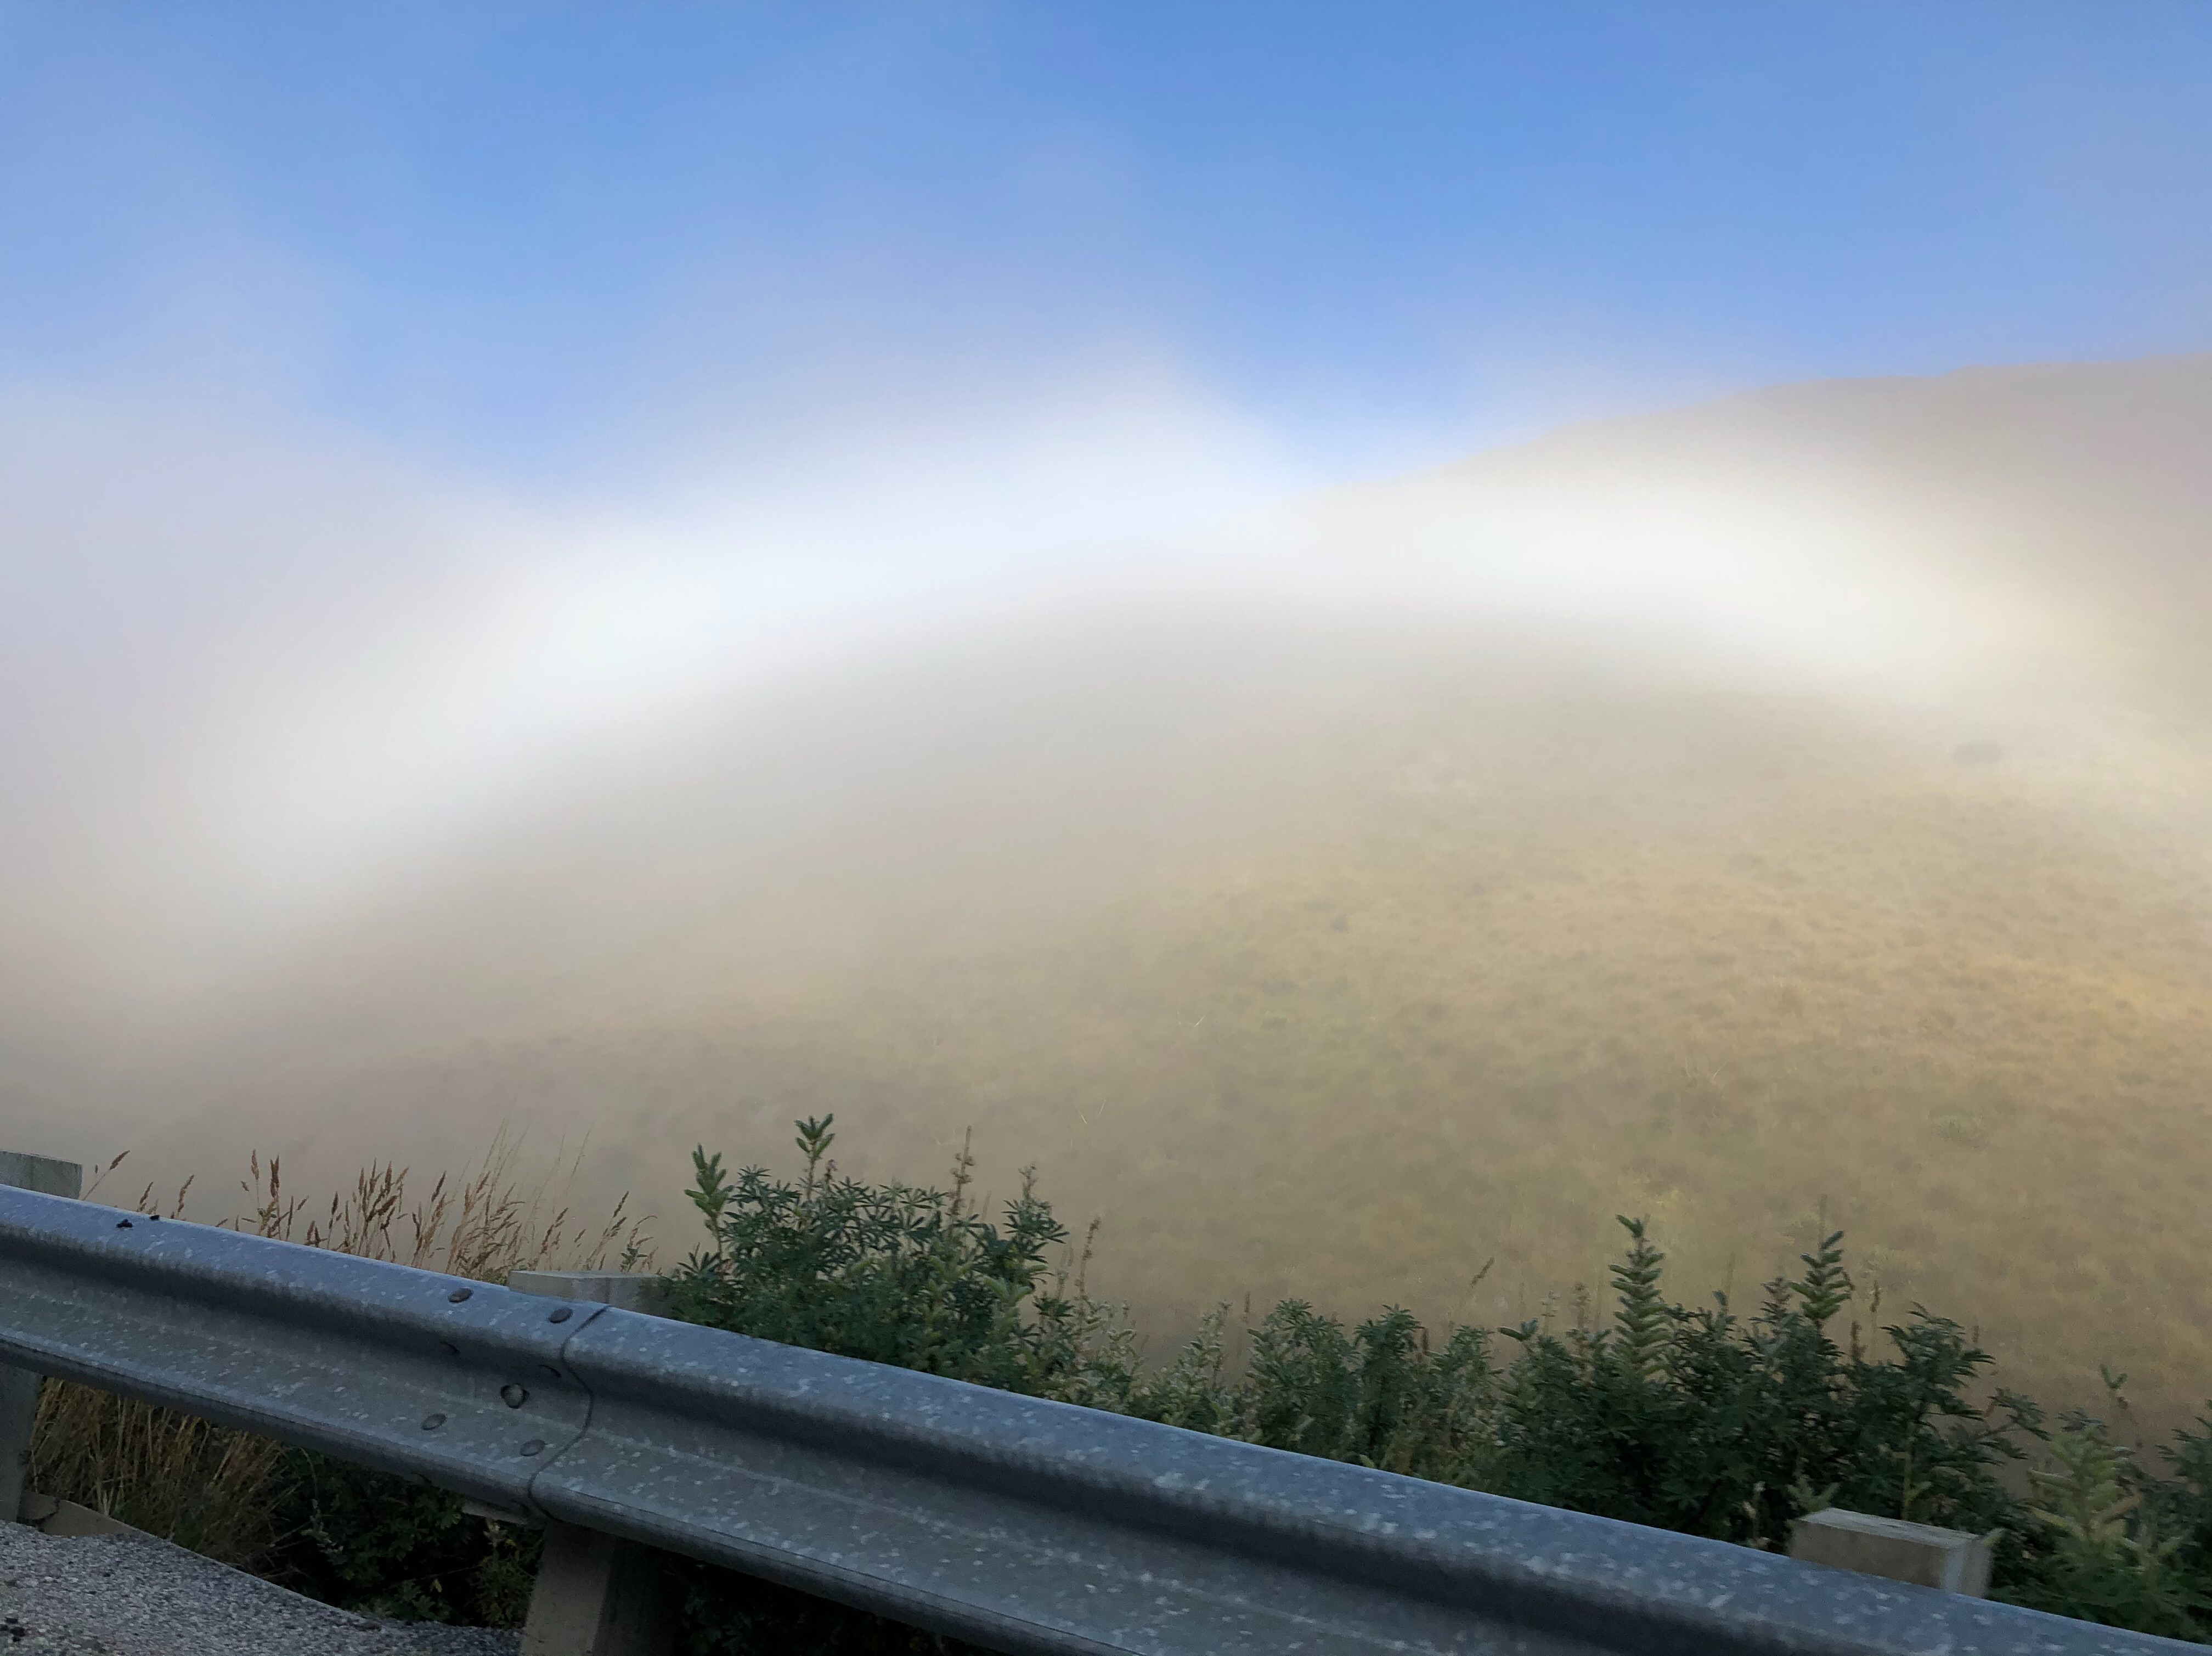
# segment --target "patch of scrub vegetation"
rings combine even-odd
[[[81,1385],[50,1380],[41,1388],[28,1487],[110,1514],[139,1529],[343,1607],[405,1620],[518,1626],[528,1603],[539,1543],[536,1532],[486,1525],[447,1493]],[[550,1173],[531,1186],[516,1178],[517,1147],[501,1139],[474,1168],[410,1195],[408,1170],[386,1163],[362,1169],[351,1188],[316,1203],[285,1189],[280,1160],[253,1156],[240,1189],[248,1205],[228,1227],[254,1234],[496,1283],[520,1269],[629,1268],[647,1260],[645,1234],[620,1201],[598,1228],[577,1222],[566,1200],[566,1181]],[[134,1204],[140,1212],[161,1211],[149,1184]],[[182,1216],[191,1180],[167,1206],[171,1219]],[[119,1155],[94,1180],[94,1190],[126,1159]]]
[[[2047,1415],[2030,1398],[1991,1383],[1991,1360],[1961,1324],[1918,1306],[1885,1324],[1876,1291],[1859,1321],[1839,1233],[1830,1233],[1745,1312],[1722,1293],[1693,1310],[1662,1293],[1663,1256],[1643,1219],[1620,1219],[1626,1238],[1604,1310],[1587,1291],[1515,1326],[1428,1328],[1401,1307],[1349,1324],[1291,1299],[1237,1330],[1224,1304],[1164,1366],[1146,1367],[1123,1313],[1086,1292],[1089,1245],[1056,1271],[1051,1252],[1068,1240],[1028,1176],[995,1225],[973,1209],[965,1150],[948,1190],[869,1185],[838,1173],[827,1118],[798,1124],[803,1168],[795,1183],[755,1166],[727,1179],[719,1157],[696,1153],[692,1192],[711,1239],[675,1271],[677,1312],[697,1322],[1006,1387],[1273,1446],[1760,1548],[1781,1549],[1796,1519],[1829,1505],[1997,1536],[1996,1596],[2113,1625],[2203,1641],[2212,1631],[2212,1422],[2200,1422],[2148,1459],[2113,1433],[2127,1417],[2123,1377],[2106,1372],[2106,1413]],[[745,1594],[703,1571],[689,1578],[697,1650],[732,1655],[770,1647],[767,1628],[748,1619]],[[877,1647],[853,1617],[848,1648],[903,1648],[904,1630],[883,1629]]]
[[[1832,1230],[1741,1307],[1724,1292],[1694,1307],[1668,1298],[1652,1225],[1626,1217],[1604,1299],[1579,1288],[1515,1324],[1429,1325],[1401,1306],[1347,1321],[1288,1298],[1255,1319],[1219,1304],[1164,1362],[1149,1362],[1125,1308],[1090,1291],[1093,1233],[1076,1245],[1030,1176],[994,1213],[979,1200],[964,1147],[945,1187],[860,1180],[839,1170],[830,1117],[799,1122],[795,1178],[696,1151],[690,1195],[708,1233],[672,1275],[674,1313],[704,1324],[1261,1444],[1760,1548],[1783,1548],[1794,1520],[1826,1505],[1997,1535],[1996,1597],[2112,1625],[2212,1642],[2212,1419],[2147,1445],[2134,1430],[2122,1376],[2102,1372],[2103,1408],[2055,1413],[1995,1381],[1992,1360],[1966,1325],[1917,1305],[1884,1321],[1880,1288],[1862,1294]],[[33,1482],[348,1607],[399,1616],[514,1626],[526,1605],[536,1538],[466,1514],[454,1496],[57,1382],[44,1393]],[[558,1204],[519,1195],[495,1167],[409,1207],[402,1174],[375,1169],[325,1213],[280,1197],[273,1164],[241,1227],[496,1281],[527,1265],[650,1264],[645,1237],[623,1216],[579,1230]],[[801,1647],[854,1653],[961,1652],[963,1645],[680,1560],[672,1563],[690,1656],[739,1656]]]

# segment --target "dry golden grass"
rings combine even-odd
[[[516,1146],[502,1136],[477,1164],[458,1177],[437,1176],[428,1192],[410,1200],[408,1169],[382,1163],[362,1170],[353,1187],[319,1203],[283,1189],[278,1160],[252,1155],[240,1190],[249,1204],[227,1221],[231,1229],[487,1282],[503,1282],[516,1269],[652,1269],[651,1242],[621,1199],[597,1230],[574,1223],[566,1196],[575,1170],[547,1172],[534,1184],[518,1183]],[[41,1390],[29,1482],[39,1492],[76,1502],[244,1569],[263,1562],[276,1542],[272,1486],[284,1472],[284,1446],[270,1440],[74,1383],[51,1379]],[[167,1208],[169,1218],[182,1217],[192,1180],[188,1177]],[[162,1211],[149,1185],[134,1205],[141,1213]],[[119,1155],[94,1178],[88,1198],[126,1159]]]
[[[1380,752],[1324,814],[1325,843],[1171,874],[1045,936],[981,936],[955,926],[846,971],[656,983],[658,1015],[565,1026],[559,1062],[624,1106],[627,1152],[675,1158],[691,1142],[775,1160],[794,1115],[836,1109],[855,1168],[927,1178],[963,1125],[999,1168],[1032,1160],[1069,1216],[1106,1215],[1097,1280],[1165,1333],[1220,1295],[1304,1296],[1344,1312],[1403,1302],[1431,1316],[1512,1321],[1544,1293],[1601,1278],[1614,1212],[1653,1215],[1686,1294],[1753,1285],[1811,1244],[1821,1205],[1850,1230],[1855,1263],[1897,1309],[1918,1300],[1979,1327],[2012,1380],[2057,1403],[2095,1401],[2100,1361],[2128,1371],[2146,1419],[2182,1419],[2212,1383],[2212,1302],[2198,1267],[2212,1162],[2212,884],[2200,859],[2112,813],[2090,818],[2027,759],[1989,773],[1796,718],[1744,715],[1733,744],[1662,743],[1649,728],[1562,765],[1484,735],[1479,701],[1400,729],[1410,754]],[[546,1062],[520,1034],[461,1088],[487,1097]],[[1499,1262],[1478,1301],[1463,1287],[1492,1256]]]
[[[526,1193],[514,1182],[516,1146],[502,1134],[473,1170],[457,1178],[440,1173],[425,1196],[409,1204],[409,1169],[386,1162],[362,1168],[351,1190],[335,1192],[323,1207],[283,1190],[280,1159],[249,1155],[249,1177],[240,1186],[251,1206],[228,1227],[271,1238],[477,1280],[503,1283],[514,1270],[553,1269],[602,1269],[615,1257],[627,1269],[650,1257],[644,1221],[629,1217],[627,1193],[617,1197],[608,1218],[595,1233],[574,1223],[566,1196],[578,1169],[574,1162],[564,1177],[550,1172]],[[181,1214],[189,1187],[179,1191],[173,1210]],[[145,1211],[151,1186],[138,1204]]]
[[[78,1098],[136,1099],[135,1143],[282,1143],[287,1166],[331,1177],[374,1154],[450,1165],[507,1117],[592,1137],[586,1184],[675,1213],[691,1146],[778,1161],[795,1117],[835,1111],[856,1173],[933,1178],[968,1126],[988,1169],[1035,1163],[1063,1215],[1105,1217],[1096,1280],[1170,1338],[1218,1297],[1298,1295],[1346,1313],[1399,1301],[1430,1317],[1515,1322],[1546,1294],[1602,1280],[1617,1212],[1651,1214],[1683,1296],[1753,1284],[1813,1243],[1823,1202],[1893,1309],[1917,1300],[1979,1326],[2012,1379],[2057,1404],[2099,1403],[2098,1362],[2127,1370],[2147,1424],[2182,1419],[2212,1387],[2212,1300],[2201,1269],[2212,1179],[2212,728],[2204,531],[2212,361],[1797,388],[1674,417],[1580,430],[1462,468],[1467,490],[1567,494],[1721,461],[1724,498],[1783,448],[1832,461],[1842,483],[1774,527],[1771,574],[1838,502],[1926,532],[1893,546],[1869,533],[1864,581],[1950,594],[1916,614],[1960,656],[1841,688],[1817,673],[1628,654],[1605,630],[1534,635],[1464,616],[1360,630],[1359,619],[1079,622],[1022,646],[969,644],[667,733],[422,865],[225,1002],[191,1044],[47,1085],[57,1146],[80,1128]],[[1396,484],[1352,502],[1350,560],[1389,575]],[[100,1018],[83,1041],[108,1062],[126,1019]],[[1981,739],[2001,742],[1995,764],[1954,758]]]
[[[2212,875],[2171,801],[2081,784],[2070,760],[2020,745],[1997,766],[1958,764],[1948,740],[1872,728],[1794,702],[1687,696],[1564,709],[1441,670],[1398,704],[1362,705],[1242,750],[1253,770],[1337,755],[1290,830],[1187,845],[1114,895],[1036,922],[1006,921],[982,879],[890,919],[842,959],[781,950],[782,938],[861,926],[840,856],[661,953],[471,1041],[323,1071],[329,1115],[412,1149],[534,1099],[600,1128],[586,1178],[641,1190],[672,1213],[691,1144],[780,1163],[794,1117],[834,1111],[856,1173],[932,1179],[969,1126],[988,1170],[1038,1163],[1045,1191],[1072,1221],[1105,1216],[1094,1281],[1164,1340],[1218,1298],[1299,1296],[1346,1314],[1401,1302],[1431,1318],[1516,1322],[1549,1293],[1602,1280],[1617,1212],[1652,1215],[1685,1299],[1731,1285],[1741,1295],[1813,1242],[1823,1203],[1893,1311],[1919,1300],[1980,1329],[2010,1380],[2057,1404],[2099,1400],[2098,1364],[2120,1368],[2154,1430],[2201,1405],[2212,1369],[2212,1300],[2198,1268],[2212,1166]],[[426,1107],[374,1118],[381,1099],[419,1099]]]
[[[33,1488],[114,1516],[137,1527],[236,1567],[251,1569],[264,1559],[276,1538],[271,1529],[271,1487],[281,1472],[285,1451],[282,1444],[72,1383],[50,1379],[42,1389],[30,1476]]]

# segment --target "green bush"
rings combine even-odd
[[[963,1147],[950,1190],[863,1184],[840,1176],[830,1159],[831,1117],[798,1123],[804,1172],[795,1185],[754,1166],[727,1180],[720,1157],[695,1151],[692,1199],[704,1217],[712,1244],[672,1274],[672,1316],[787,1343],[1033,1394],[1051,1393],[1068,1373],[1066,1299],[1038,1294],[1049,1252],[1067,1238],[1025,1175],[1021,1196],[1007,1204],[1003,1227],[987,1221],[967,1203],[972,1160]],[[676,1567],[684,1647],[693,1656],[737,1656],[800,1649],[862,1656],[964,1652],[973,1647],[775,1586],[687,1562]]]
[[[2212,1626],[2212,1419],[2174,1436],[2153,1468],[2100,1417],[2075,1411],[2048,1423],[2032,1401],[1988,1384],[1991,1361],[1956,1323],[1916,1306],[1868,1350],[1857,1321],[1831,1333],[1856,1297],[1838,1232],[1802,1258],[1800,1275],[1770,1282],[1748,1315],[1721,1296],[1693,1310],[1666,1298],[1662,1256],[1641,1221],[1627,1219],[1607,1316],[1579,1292],[1574,1311],[1503,1329],[1428,1329],[1400,1307],[1351,1325],[1297,1300],[1283,1301],[1243,1330],[1246,1357],[1232,1372],[1230,1308],[1218,1306],[1166,1364],[1148,1368],[1123,1315],[1085,1290],[1089,1239],[1077,1251],[1028,1176],[995,1219],[975,1210],[964,1147],[948,1190],[857,1182],[837,1172],[829,1117],[797,1123],[803,1171],[795,1183],[696,1151],[691,1198],[706,1222],[708,1242],[672,1274],[672,1313],[703,1324],[1330,1458],[1755,1547],[1781,1549],[1795,1520],[1826,1505],[1997,1535],[1996,1596],[2107,1624],[2206,1642]],[[331,1604],[394,1617],[513,1627],[526,1612],[539,1537],[471,1517],[447,1493],[302,1452],[285,1452],[265,1530],[277,1538],[264,1572]],[[951,1656],[970,1647],[702,1564],[670,1561],[690,1656],[744,1656],[802,1648],[849,1656]],[[2124,1419],[2124,1377],[2107,1376],[2112,1418]]]
[[[963,1148],[950,1191],[892,1184],[874,1187],[840,1177],[826,1155],[833,1137],[828,1118],[799,1123],[805,1171],[798,1185],[774,1179],[761,1167],[744,1169],[732,1184],[724,1178],[720,1157],[695,1152],[696,1187],[689,1193],[703,1215],[714,1245],[674,1273],[672,1315],[713,1327],[1006,1389],[1034,1391],[1050,1361],[1039,1324],[1023,1317],[1047,1269],[1048,1251],[1067,1239],[1025,1172],[1022,1196],[1007,1204],[1003,1230],[967,1208],[971,1159]]]
[[[950,1190],[861,1184],[837,1174],[829,1118],[798,1123],[804,1172],[795,1184],[751,1167],[727,1179],[719,1157],[696,1152],[693,1190],[712,1243],[675,1272],[674,1314],[734,1331],[1068,1401],[1265,1445],[1759,1548],[1782,1549],[1795,1519],[1827,1505],[1998,1536],[1997,1596],[2118,1626],[2203,1641],[2212,1619],[2212,1422],[2162,1452],[2172,1476],[2153,1476],[2096,1417],[2069,1414],[2051,1428],[2031,1400],[1986,1383],[1991,1361],[1958,1324],[1919,1307],[1880,1330],[1887,1349],[1869,1353],[1855,1322],[1842,1344],[1829,1331],[1855,1295],[1837,1233],[1802,1259],[1802,1275],[1768,1283],[1755,1312],[1738,1313],[1723,1295],[1692,1311],[1661,1292],[1663,1257],[1640,1221],[1623,1218],[1628,1247],[1613,1272],[1614,1311],[1600,1326],[1585,1299],[1571,1324],[1430,1331],[1399,1307],[1351,1327],[1298,1301],[1282,1302],[1250,1327],[1243,1372],[1228,1374],[1225,1306],[1161,1370],[1146,1372],[1127,1324],[1047,1262],[1067,1238],[1029,1178],[994,1224],[969,1205],[970,1160],[963,1148]],[[698,1568],[687,1574],[689,1648],[702,1656],[806,1647],[859,1652],[962,1649],[901,1628]],[[2022,1500],[1999,1474],[2039,1452],[2046,1464],[2029,1474],[2040,1499]]]
[[[276,1505],[279,1546],[264,1574],[321,1601],[359,1612],[403,1620],[502,1627],[519,1626],[526,1615],[543,1537],[537,1531],[493,1523],[464,1512],[460,1496],[421,1483],[306,1451],[288,1451]]]

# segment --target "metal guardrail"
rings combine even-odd
[[[288,1244],[0,1187],[0,1361],[88,1383],[449,1489],[502,1511],[586,1528],[708,1561],[1011,1653],[1211,1656],[1379,1656],[1380,1653],[1673,1656],[2083,1656],[2197,1648],[1684,1536],[1540,1507],[592,1305],[571,1303]]]

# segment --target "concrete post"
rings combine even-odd
[[[507,1286],[518,1291],[559,1298],[605,1304],[620,1309],[654,1315],[665,1314],[669,1287],[667,1279],[659,1275],[611,1272],[517,1271],[511,1274]]]
[[[550,1522],[521,1641],[522,1656],[662,1656],[672,1649],[673,1627],[659,1576],[659,1555],[656,1550],[585,1528]]]
[[[38,1373],[0,1364],[0,1519],[15,1522],[22,1520],[40,1379]],[[21,1153],[0,1152],[0,1184],[74,1199],[81,1197],[82,1176],[81,1165]]]
[[[1987,1597],[1993,1553],[1991,1537],[1828,1507],[1797,1520],[1793,1528],[1790,1549],[1791,1557],[1975,1597]]]
[[[674,1618],[659,1580],[659,1554],[656,1549],[577,1526],[550,1521],[521,1641],[522,1656],[667,1656],[673,1647]],[[621,1274],[517,1271],[509,1277],[508,1286],[520,1291],[657,1313],[665,1302],[666,1283],[659,1276]]]

